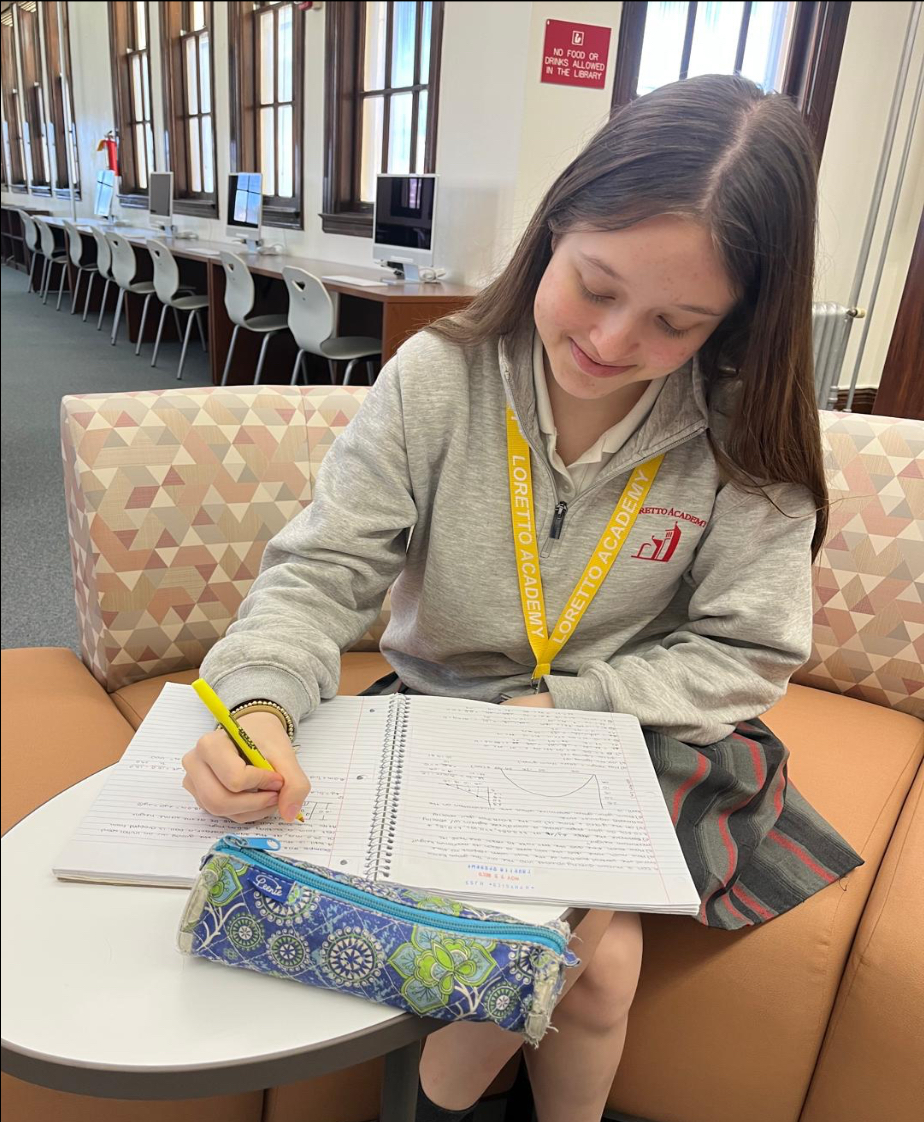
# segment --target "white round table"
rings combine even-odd
[[[251,1091],[328,1073],[386,1054],[381,1122],[406,1122],[414,1117],[420,1040],[443,1024],[344,994],[302,986],[244,970],[221,969],[213,962],[180,954],[174,939],[186,898],[186,890],[63,882],[51,874],[52,863],[95,799],[107,776],[108,768],[70,788],[31,813],[2,838],[2,1069],[17,1078],[58,1090],[101,1097],[167,1100]],[[562,914],[560,906],[488,903],[530,922],[545,922]]]

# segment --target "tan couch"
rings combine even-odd
[[[643,973],[623,1061],[611,1092],[609,1117],[669,1122],[917,1122],[924,1094],[924,978],[922,972],[924,813],[921,803],[924,748],[924,610],[920,601],[924,577],[924,425],[914,422],[823,413],[829,480],[834,501],[830,539],[816,569],[815,650],[783,700],[764,717],[792,749],[790,776],[812,803],[863,856],[865,865],[765,927],[732,933],[705,929],[687,918],[646,916]],[[3,651],[3,737],[19,751],[3,756],[3,830],[61,790],[117,760],[165,680],[190,681],[204,652],[223,632],[256,572],[265,541],[310,500],[319,462],[366,392],[356,387],[249,387],[70,397],[62,403],[62,446],[83,662],[61,648]],[[3,1077],[3,1107],[12,1119],[232,1122],[363,1122],[376,1116],[381,1064],[371,1063],[326,1078],[251,1094],[167,1104],[80,1098]],[[343,664],[342,693],[356,693],[389,669],[377,650],[388,608]]]

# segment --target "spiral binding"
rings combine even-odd
[[[389,747],[388,766],[380,774],[374,805],[369,837],[365,876],[372,880],[390,877],[398,815],[398,804],[402,779],[408,732],[408,699],[404,694],[391,694],[385,733],[385,742]]]

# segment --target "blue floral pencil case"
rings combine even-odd
[[[416,1014],[446,1020],[491,1021],[537,1044],[545,1033],[568,968],[579,961],[567,947],[571,929],[562,921],[533,926],[501,913],[472,907],[459,901],[396,885],[373,882],[276,855],[281,843],[271,838],[243,838],[229,834],[216,843],[204,857],[181,921],[177,945],[183,953],[316,986],[353,994]]]

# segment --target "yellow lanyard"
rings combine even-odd
[[[542,676],[550,672],[552,661],[568,640],[612,567],[644,503],[664,458],[662,454],[635,468],[593,553],[550,637],[547,631],[546,615],[542,588],[534,509],[529,446],[520,429],[513,410],[508,406],[506,411],[509,481],[512,524],[522,607],[528,638],[537,663],[531,678],[538,684]]]

